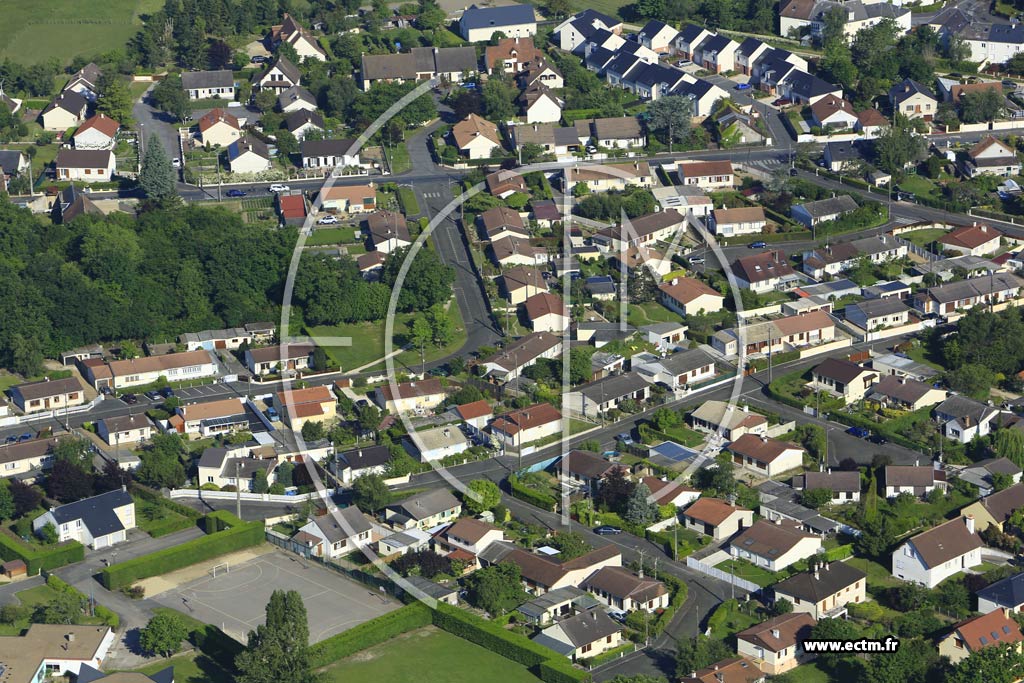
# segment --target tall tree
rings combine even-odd
[[[314,679],[309,660],[309,628],[306,608],[298,591],[288,591],[274,590],[266,609],[266,622],[249,633],[247,648],[235,658],[239,673],[237,679],[241,683],[309,683]]]
[[[627,522],[639,526],[646,526],[657,520],[659,512],[657,503],[650,500],[651,492],[648,486],[641,481],[635,487],[629,497],[624,518]]]
[[[920,160],[926,153],[926,146],[923,138],[916,135],[910,121],[904,115],[897,113],[894,118],[893,125],[882,132],[876,140],[875,147],[878,165],[887,172],[894,173],[901,172],[906,164]]]
[[[175,186],[175,177],[171,162],[158,136],[152,134],[145,141],[145,150],[139,178],[140,186],[148,198],[161,202],[177,196]]]
[[[652,130],[664,132],[666,136],[670,153],[672,150],[672,144],[685,138],[689,132],[693,110],[691,100],[680,96],[666,96],[650,102],[648,106],[648,125]]]
[[[353,485],[353,502],[359,509],[370,513],[374,513],[388,505],[391,499],[391,495],[382,477],[378,474],[364,474],[357,478]]]
[[[978,683],[982,681],[986,683],[1012,683],[1024,677],[1024,656],[1016,643],[997,643],[982,648],[974,652],[954,666],[953,670],[946,680],[950,683]]]
[[[465,495],[464,505],[469,511],[475,514],[479,514],[487,510],[491,510],[499,504],[501,500],[501,493],[499,488],[494,482],[484,479],[470,481],[468,488],[478,496],[479,500],[474,499],[474,497],[469,495]]]
[[[169,657],[180,650],[181,643],[188,635],[188,630],[179,615],[171,611],[159,613],[152,617],[145,627],[141,629],[139,643],[143,651],[165,657]]]
[[[695,672],[723,659],[730,657],[734,654],[724,640],[714,639],[698,634],[696,638],[688,639],[681,639],[678,643],[676,657],[676,674],[682,678],[690,676]]]

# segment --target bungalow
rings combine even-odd
[[[739,258],[732,264],[732,271],[739,286],[758,293],[787,290],[801,283],[801,278],[791,266],[785,253],[781,250],[769,250],[753,255]]]
[[[302,86],[295,86],[283,91],[278,97],[277,107],[283,114],[290,114],[301,111],[313,112],[318,108],[316,98],[311,92]]]
[[[933,314],[946,316],[981,305],[990,305],[1018,299],[1023,280],[1011,273],[996,273],[988,277],[978,277],[928,288],[910,299],[911,306],[925,315]]]
[[[962,170],[969,179],[982,175],[994,175],[1006,177],[1019,175],[1021,171],[1021,163],[1013,149],[1001,141],[989,135],[970,149],[962,165]]]
[[[707,433],[719,433],[727,441],[734,441],[745,434],[766,435],[768,425],[767,420],[764,416],[757,413],[751,413],[746,405],[739,407],[725,401],[709,400],[692,412],[689,417],[693,428],[699,431]]]
[[[802,643],[811,637],[811,631],[816,624],[816,618],[805,612],[793,612],[773,618],[744,630],[736,634],[738,655],[752,659],[757,664],[762,672],[773,676],[782,674],[796,667],[809,657],[804,651]]]
[[[864,158],[855,142],[839,141],[829,141],[825,145],[823,158],[827,169],[835,173],[849,173],[854,172],[858,169],[858,165]]]
[[[516,211],[504,206],[489,208],[478,216],[485,238],[494,241],[507,237],[526,239],[530,238],[530,232],[520,214]]]
[[[647,400],[650,395],[650,384],[635,371],[624,374],[610,376],[582,386],[566,395],[566,403],[573,412],[591,417],[605,414],[612,410],[623,410],[622,406],[626,401],[641,402]]]
[[[721,161],[691,161],[678,163],[676,170],[680,184],[686,186],[695,186],[705,191],[709,191],[721,189],[731,189],[735,184],[735,178],[732,163],[726,159]]]
[[[403,83],[429,79],[434,77],[443,78],[452,83],[460,83],[465,75],[477,74],[477,57],[475,49],[471,46],[445,48],[415,47],[406,53],[376,55],[362,54],[360,79],[362,89],[367,92],[376,82]]]
[[[805,491],[825,489],[832,492],[831,504],[841,504],[860,501],[861,489],[860,475],[858,471],[832,471],[830,467],[829,471],[808,471],[793,478],[793,488],[798,491]]]
[[[1015,613],[1021,611],[1024,606],[1024,571],[996,582],[976,592],[978,600],[978,611],[984,614],[997,610],[1008,610]]]
[[[275,403],[279,414],[285,424],[295,431],[299,431],[308,422],[318,422],[322,424],[333,420],[336,416],[337,399],[333,392],[326,386],[321,385],[300,389],[287,389],[276,394]]]
[[[434,409],[442,405],[446,397],[446,392],[439,379],[435,378],[398,383],[390,381],[374,390],[373,399],[380,407],[394,414],[402,412],[421,412]]]
[[[517,74],[524,70],[527,64],[543,59],[543,53],[534,44],[532,38],[508,37],[498,40],[496,45],[485,47],[484,66],[490,74],[500,73],[509,74]]]
[[[246,368],[251,372],[257,375],[267,375],[281,370],[298,371],[308,369],[311,364],[311,360],[315,345],[311,343],[290,343],[246,350],[244,355]]]
[[[510,128],[510,134],[515,149],[521,149],[524,145],[533,144],[540,146],[546,154],[553,154],[559,160],[568,160],[576,153],[580,151],[591,136],[589,124],[584,121],[578,121],[573,126],[559,127],[551,123],[536,123],[528,125],[518,125]]]
[[[670,282],[659,285],[660,294],[659,299],[662,304],[671,310],[683,316],[701,313],[715,313],[722,309],[725,297],[718,292],[702,282],[692,278],[673,278]]]
[[[592,237],[593,241],[598,247],[614,252],[622,252],[635,247],[653,246],[655,242],[671,243],[677,234],[685,229],[687,220],[686,216],[675,209],[668,209],[625,220],[621,228],[604,228]]]
[[[745,559],[756,565],[774,572],[783,570],[798,561],[812,557],[822,549],[822,540],[817,535],[804,532],[800,527],[778,520],[775,523],[760,519],[729,542],[729,552],[735,558]]]
[[[751,659],[744,657],[733,657],[712,664],[681,678],[679,683],[765,683],[766,679],[764,675]]]
[[[504,444],[508,447],[519,451],[523,446],[559,433],[562,427],[562,413],[548,403],[539,403],[534,405],[498,416],[490,423],[490,431]]]
[[[570,320],[569,311],[560,297],[545,291],[530,296],[523,303],[526,319],[532,331],[537,332],[563,332],[568,328]]]
[[[500,290],[503,296],[512,307],[523,303],[534,294],[548,291],[547,284],[539,269],[522,266],[516,266],[504,272],[500,277]]]
[[[26,414],[30,414],[42,411],[58,411],[85,404],[85,396],[82,386],[74,376],[62,379],[37,381],[15,385],[7,391],[17,408]]]
[[[941,491],[946,491],[946,473],[936,463],[936,466],[886,466],[884,470],[884,493],[886,498],[893,498],[903,493],[909,493],[919,498],[925,498],[933,489],[937,488]]]
[[[194,72],[188,71],[181,74],[182,86],[190,100],[217,99],[235,100],[235,84],[232,71],[228,70],[217,70],[215,71],[198,71]]]
[[[892,576],[932,588],[951,576],[982,564],[981,551],[983,543],[976,532],[974,518],[969,516],[955,518],[917,535],[902,543],[892,554]]]
[[[300,145],[303,168],[322,168],[329,169],[357,167],[361,165],[357,143],[356,139],[333,139],[329,140],[305,140]]]
[[[592,452],[574,449],[564,456],[556,466],[559,476],[569,483],[580,484],[587,488],[590,494],[594,495],[600,487],[607,476],[617,470],[624,474],[626,470],[622,465],[611,462]]]
[[[57,532],[58,542],[76,541],[95,550],[106,548],[127,540],[127,531],[136,527],[135,506],[134,499],[122,488],[53,508],[33,520],[32,529],[38,535],[45,526],[53,526]]]
[[[361,275],[365,278],[378,278],[381,270],[385,261],[385,257],[380,251],[371,251],[358,256],[356,260],[357,267]]]
[[[290,88],[301,84],[301,74],[299,70],[287,57],[279,56],[275,62],[254,78],[254,86],[256,90],[268,89],[273,90],[278,94]]]
[[[739,356],[741,335],[745,343],[745,354],[749,356],[757,354],[782,353],[817,344],[829,343],[835,339],[835,322],[824,309],[759,322],[746,323],[743,327],[729,328],[715,333],[710,340],[712,347],[727,357]]]
[[[895,280],[886,282],[882,281],[862,289],[863,296],[868,299],[892,299],[901,300],[909,298],[912,290],[911,286],[905,282]]]
[[[863,301],[847,305],[844,310],[844,317],[850,323],[867,332],[871,332],[887,328],[904,326],[910,322],[911,309],[898,298],[883,298],[881,299],[867,299]]]
[[[220,108],[214,108],[200,118],[197,124],[200,137],[204,145],[212,147],[222,146],[226,147],[241,137],[241,129],[238,119],[232,114]]]
[[[230,398],[204,403],[194,403],[178,407],[168,421],[170,429],[189,437],[207,438],[250,428],[250,420],[245,404],[238,398]]]
[[[850,195],[840,195],[835,197],[801,204],[794,204],[791,208],[791,217],[809,228],[816,226],[826,221],[835,220],[844,215],[856,210],[858,206],[855,200]]]
[[[337,559],[349,554],[371,542],[372,525],[356,506],[338,509],[333,507],[322,514],[314,516],[293,535],[291,539],[293,546],[298,548],[300,553],[307,557],[315,557],[327,560]]]
[[[444,553],[450,553],[459,549],[477,556],[493,543],[506,541],[502,528],[481,520],[463,516],[434,537],[435,550]]]
[[[534,642],[565,656],[574,662],[579,658],[590,658],[621,646],[623,626],[610,618],[607,613],[599,609],[591,609],[558,622],[548,627],[532,638]]]
[[[601,602],[611,608],[625,612],[640,610],[650,613],[669,606],[669,591],[661,581],[640,576],[622,567],[606,566],[598,570],[584,581],[580,588],[590,591]]]
[[[297,140],[301,141],[305,139],[311,132],[316,131],[322,134],[324,132],[326,125],[322,117],[318,112],[299,109],[288,116],[285,120],[285,127]]]
[[[727,446],[735,464],[752,470],[759,474],[769,477],[775,477],[784,472],[799,468],[803,462],[804,450],[794,444],[770,438],[765,435],[744,434]]]
[[[231,173],[250,174],[257,174],[269,170],[271,166],[270,152],[266,144],[257,137],[250,135],[245,135],[228,144],[227,151],[228,167]]]
[[[627,149],[635,147],[646,147],[647,137],[640,122],[636,117],[628,116],[623,117],[603,118],[594,119],[591,125],[593,133],[592,141],[598,146],[609,149]]]
[[[148,439],[152,436],[153,426],[145,414],[138,414],[134,415],[105,417],[97,422],[97,433],[108,445],[115,446],[122,444],[137,444]]]
[[[621,566],[621,552],[615,545],[608,545],[591,551],[579,557],[561,563],[556,559],[515,547],[510,552],[504,553],[500,561],[513,563],[520,567],[524,590],[533,595],[541,595],[556,589],[571,586],[579,587],[583,580],[604,566]],[[505,544],[494,544],[479,558],[490,564],[491,550],[504,549]]]
[[[328,211],[335,211],[343,213],[354,214],[366,213],[375,211],[377,207],[376,200],[376,190],[373,184],[364,185],[335,185],[325,190],[321,189],[321,209]]]
[[[111,150],[94,150],[60,149],[55,160],[55,166],[57,178],[62,181],[77,181],[89,183],[96,182],[110,182],[116,169],[116,158]]]
[[[1024,636],[1019,625],[1015,620],[1009,610],[997,609],[985,614],[970,618],[957,624],[949,634],[939,640],[938,647],[940,656],[948,658],[951,664],[956,665],[971,655],[987,647],[1010,645],[1013,651],[1021,653]]]
[[[107,626],[55,624],[37,624],[30,624],[24,634],[3,636],[0,640],[4,653],[5,679],[6,683],[30,683],[44,680],[50,676],[67,677],[73,676],[82,683],[94,683],[108,679],[146,683],[173,683],[173,667],[168,667],[150,676],[139,674],[112,674],[105,676],[98,670],[102,663],[107,664],[107,655],[117,639],[115,631]]]
[[[573,166],[563,169],[563,192],[571,192],[573,188],[580,184],[585,185],[592,192],[600,192],[612,190],[623,190],[629,186],[652,187],[652,173],[647,160],[630,163],[603,164],[596,166]]]
[[[50,467],[54,460],[53,449],[61,441],[56,438],[41,439],[37,438],[27,441],[0,445],[0,477],[7,478],[16,476],[26,482],[30,482],[35,479],[35,475]]]
[[[378,552],[385,557],[404,555],[410,552],[416,552],[428,548],[431,538],[430,534],[426,533],[418,527],[411,527],[379,539],[378,544]]]
[[[266,43],[270,50],[275,50],[282,44],[287,44],[291,46],[300,60],[309,60],[326,61],[327,57],[326,53],[315,38],[288,13],[284,13],[282,25],[272,26],[266,37]]]
[[[652,384],[663,383],[673,390],[685,389],[690,385],[708,380],[716,376],[715,359],[702,349],[697,348],[684,350],[674,354],[644,363],[637,363],[635,356],[632,364],[640,376]]]
[[[786,600],[793,606],[793,612],[808,614],[815,619],[838,618],[847,613],[846,605],[851,603],[858,604],[866,601],[866,573],[843,562],[827,562],[811,571],[799,573],[774,585],[775,601]],[[859,476],[856,472],[848,473]]]
[[[391,453],[389,447],[381,445],[357,448],[338,454],[337,469],[335,473],[341,478],[342,482],[348,484],[352,483],[361,476],[372,474],[384,475],[387,471],[391,458]]]
[[[452,139],[459,152],[471,159],[485,159],[494,156],[494,150],[502,147],[501,137],[495,124],[471,112],[466,118],[453,125],[451,132]]]
[[[858,121],[852,105],[846,99],[831,97],[824,97],[811,106],[812,122],[821,128],[830,130],[853,129]]]
[[[805,385],[814,391],[823,391],[844,400],[849,404],[864,398],[871,387],[878,379],[878,375],[872,370],[866,369],[845,359],[827,358],[812,370],[812,380]]]
[[[525,617],[528,622],[536,626],[546,626],[564,617],[589,610],[601,605],[592,595],[574,586],[567,586],[562,588],[555,589],[526,602],[516,608],[517,612]]]
[[[672,27],[658,20],[650,20],[645,24],[636,37],[637,41],[645,47],[659,54],[666,53],[670,51],[672,43],[678,34],[678,31]]]
[[[889,121],[877,109],[869,108],[856,114],[858,120],[855,126],[856,131],[869,138],[877,137],[882,131],[890,125]],[[880,182],[877,184],[886,184],[890,181]]]
[[[73,139],[75,149],[91,149],[108,150],[113,149],[120,124],[115,120],[101,113],[93,116],[81,124],[74,134]]]
[[[65,91],[60,94],[42,110],[40,117],[44,130],[61,132],[79,125],[84,121],[89,104],[88,99],[73,91]]]
[[[753,511],[716,498],[700,497],[685,509],[682,514],[683,524],[686,529],[712,537],[716,541],[722,541],[753,524]]]
[[[890,87],[889,93],[889,101],[895,112],[902,114],[910,119],[920,118],[926,121],[931,121],[937,110],[938,101],[932,90],[918,82],[908,78]]]
[[[674,481],[669,481],[665,478],[659,478],[647,475],[640,480],[651,492],[654,501],[659,505],[673,505],[678,508],[685,508],[701,497],[701,491],[679,484]]]
[[[177,382],[216,376],[218,367],[206,350],[189,352],[171,353],[165,355],[113,361],[86,367],[86,377],[97,390],[107,387],[118,389],[154,384],[162,378],[169,382]]]
[[[489,41],[495,33],[501,33],[507,38],[525,38],[534,36],[538,30],[533,6],[512,4],[498,7],[480,7],[472,5],[464,11],[458,23],[459,33],[463,39],[471,43]]]
[[[365,228],[368,235],[368,243],[371,251],[388,254],[402,247],[411,246],[412,240],[404,214],[385,210],[379,210],[370,214],[365,221]]]
[[[470,442],[462,431],[452,426],[442,426],[436,428],[412,432],[407,435],[403,441],[403,445],[408,452],[423,463],[437,461],[462,453],[470,448]]]
[[[492,195],[501,199],[505,199],[513,194],[517,192],[527,194],[530,192],[525,180],[520,174],[507,170],[499,170],[487,175],[485,179],[488,191]]]
[[[724,208],[712,211],[708,226],[711,232],[717,236],[726,237],[749,234],[760,234],[765,230],[767,223],[763,208],[758,206],[755,207],[744,207],[728,209]]]
[[[963,469],[959,474],[959,478],[978,487],[983,500],[996,492],[994,477],[998,474],[1008,476],[1013,484],[1019,484],[1022,477],[1022,469],[1006,457],[985,459]],[[981,515],[974,513],[981,529],[984,530],[987,525]],[[1023,501],[1020,506],[1024,506]]]
[[[491,356],[481,361],[482,375],[504,383],[518,378],[525,369],[533,365],[541,358],[552,359],[561,356],[563,341],[561,337],[547,332],[535,332],[519,338],[511,342]]]
[[[871,388],[867,398],[889,408],[912,411],[942,402],[946,397],[946,391],[935,387],[929,384],[911,379],[890,375],[883,378]]]
[[[687,326],[678,322],[663,322],[643,326],[638,329],[646,342],[655,346],[657,350],[662,352],[674,350],[684,343],[686,339]]]
[[[977,501],[963,508],[961,512],[962,516],[974,516],[979,531],[984,531],[992,526],[1001,531],[1014,513],[1024,505],[1024,485],[1018,483],[1000,491],[992,492]]]
[[[976,225],[962,227],[945,234],[937,240],[943,250],[955,252],[962,255],[977,256],[984,256],[992,254],[999,249],[1002,233],[998,230],[988,225]]]
[[[944,436],[963,443],[968,443],[976,436],[987,436],[993,429],[993,421],[1000,414],[997,409],[961,395],[951,395],[934,409],[935,418],[940,424]]]
[[[423,530],[454,521],[460,516],[462,509],[461,503],[445,488],[431,490],[409,497],[400,502],[389,505],[385,510],[385,518],[394,528],[403,529],[419,528]]]

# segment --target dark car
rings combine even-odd
[[[870,436],[870,432],[867,428],[856,426],[854,426],[847,429],[846,433],[850,434],[859,438],[866,438]]]
[[[7,436],[5,440],[5,443],[12,443],[18,441],[18,436],[13,434],[8,436]]]
[[[149,390],[151,391],[146,391],[144,395],[149,398],[155,401],[160,399],[161,397],[160,393],[155,390]]]
[[[873,434],[867,439],[872,443],[882,445],[888,443],[888,440],[884,437],[878,434]]]
[[[21,442],[32,440],[36,436],[32,433],[23,433],[18,437],[18,441]]]
[[[228,197],[243,197],[247,196],[247,193],[241,190],[237,189],[228,189],[225,194]]]
[[[603,525],[594,529],[594,533],[601,535],[616,535],[622,533],[622,530],[616,527],[608,525]]]
[[[135,405],[138,401],[138,397],[134,394],[125,394],[121,396],[121,400],[125,403],[131,405]]]
[[[173,390],[169,386],[159,390],[160,396],[166,399],[171,397],[175,395]]]
[[[764,241],[756,241],[749,244],[747,248],[754,249],[763,249],[767,247],[767,243]]]
[[[792,166],[789,170],[789,175],[792,176],[797,176],[798,174],[798,169]]]

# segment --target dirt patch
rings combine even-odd
[[[163,575],[142,580],[136,584],[143,587],[147,597],[158,595],[205,576],[216,566],[226,563],[231,567],[239,566],[251,560],[274,551],[274,547],[268,543],[261,546],[224,555]]]

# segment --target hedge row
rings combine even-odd
[[[775,382],[768,384],[767,391],[768,395],[774,400],[802,411],[806,404],[788,395],[776,390],[771,386]]]
[[[258,545],[265,540],[263,522],[242,522],[225,510],[207,514],[200,522],[209,535],[134,559],[112,565],[102,570],[100,574],[101,583],[109,590],[115,590],[139,580],[183,568],[231,552]]]
[[[661,633],[671,621],[678,609],[685,603],[688,596],[688,587],[686,583],[679,579],[671,575],[665,575],[660,578],[668,587],[670,592],[670,601],[668,607],[660,614],[653,627],[654,633]]]
[[[200,512],[192,508],[174,501],[163,496],[158,492],[134,481],[131,487],[131,494],[152,503],[168,509],[178,514],[193,520],[197,520],[203,516]]]
[[[50,570],[84,560],[84,546],[76,541],[69,541],[58,545],[37,550],[25,544],[4,532],[0,532],[0,559],[6,561],[21,559],[26,563],[28,574],[32,576],[38,574],[42,570]]]
[[[347,631],[337,634],[310,647],[310,663],[313,668],[322,667],[373,646],[388,641],[402,634],[432,624],[431,610],[423,603],[418,601],[363,623]]]
[[[547,683],[583,683],[592,680],[589,673],[580,669],[574,668],[566,657],[556,656],[541,663],[538,668],[538,672],[539,678]]]
[[[800,351],[795,350],[778,353],[773,353],[771,356],[773,366],[800,359]],[[768,368],[768,358],[758,358],[748,361],[748,367],[759,371]]]
[[[897,444],[916,451],[925,452],[924,447],[920,444],[897,433],[888,430],[884,428],[885,423],[879,423],[861,416],[840,411],[830,413],[830,419],[849,426],[854,426],[863,427],[873,432],[879,432],[883,433],[887,439]]]
[[[853,544],[844,544],[828,550],[824,553],[826,561],[830,562],[843,560],[852,556],[853,554]]]
[[[71,593],[77,596],[83,604],[89,600],[87,596],[55,575],[51,575],[47,577],[46,584],[55,591],[61,593]],[[119,626],[120,622],[119,615],[113,611],[101,605],[96,605],[94,611],[96,616],[104,620],[104,623],[111,628],[116,630]]]
[[[517,476],[513,474],[508,477],[511,495],[514,497],[541,508],[551,511],[556,507],[557,501],[553,496],[539,492],[533,490],[521,485]]]

